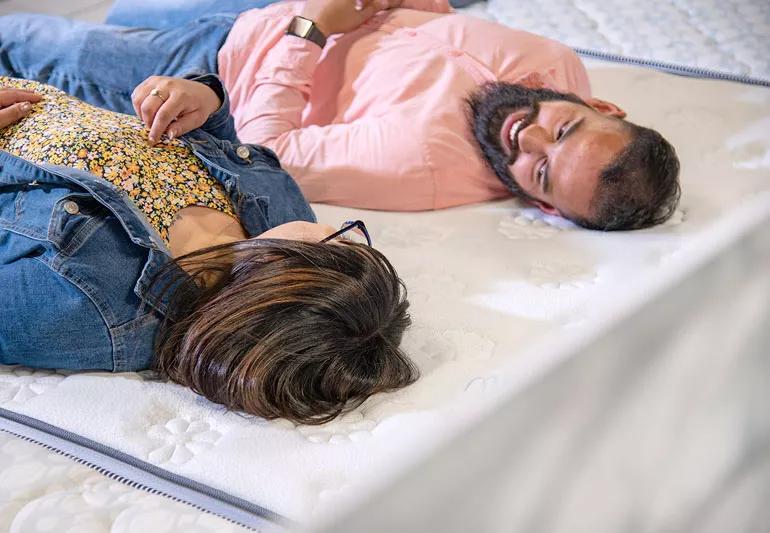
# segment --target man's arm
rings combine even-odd
[[[403,131],[407,118],[399,115],[390,115],[383,117],[366,117],[349,124],[335,124],[292,129],[269,139],[264,136],[264,125],[260,119],[252,121],[238,132],[243,142],[259,142],[279,154],[282,166],[294,177],[309,201],[372,209],[407,211],[432,209],[436,207],[434,178],[422,140],[425,136],[419,131]]]
[[[267,53],[254,79],[247,101],[247,113],[239,112],[238,133],[242,141],[266,146],[278,153],[284,168],[293,175],[310,201],[377,209],[420,210],[434,208],[433,182],[417,132],[403,132],[403,124],[407,122],[403,116],[363,117],[351,123],[302,127],[302,115],[310,95],[314,72],[322,51],[313,41],[286,34]],[[367,7],[371,12],[355,19],[355,24],[344,19],[343,13],[355,13],[354,0],[323,1],[307,3],[301,16],[318,20],[320,28],[335,33],[351,30],[377,11],[383,4]]]

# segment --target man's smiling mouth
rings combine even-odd
[[[524,123],[524,117],[514,123],[510,131],[509,138],[511,145],[512,150],[518,150],[517,136],[520,130]]]
[[[502,144],[505,150],[511,156],[518,151],[518,135],[523,128],[528,124],[528,120],[532,112],[530,108],[526,107],[517,110],[513,112],[507,117],[503,123],[500,135]]]

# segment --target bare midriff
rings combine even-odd
[[[240,223],[235,217],[217,210],[201,206],[188,206],[178,211],[169,229],[168,236],[168,243],[172,257],[176,258],[197,250],[249,238]]]

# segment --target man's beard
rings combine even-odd
[[[516,195],[531,199],[515,181],[509,170],[518,154],[518,148],[515,142],[510,157],[506,154],[501,142],[501,129],[507,117],[514,111],[526,108],[531,109],[518,131],[522,131],[533,119],[541,102],[558,100],[587,105],[574,94],[560,93],[547,89],[531,89],[520,85],[502,82],[488,83],[468,98],[470,112],[469,117],[473,134],[480,147],[485,160],[501,181]]]

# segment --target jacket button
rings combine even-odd
[[[73,201],[66,201],[63,205],[64,210],[69,214],[71,215],[75,215],[79,213],[80,211],[79,207],[77,203]]]
[[[242,145],[237,148],[236,153],[240,158],[244,160],[248,160],[250,157],[250,151],[247,146]]]

